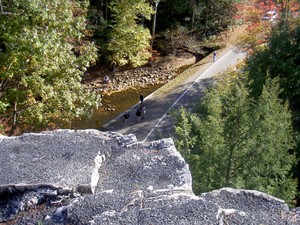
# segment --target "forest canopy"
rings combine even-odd
[[[0,113],[2,120],[6,127],[10,127],[10,134],[13,134],[16,128],[27,130],[44,129],[52,124],[56,126],[62,126],[67,123],[73,118],[84,115],[88,115],[100,104],[99,97],[90,92],[83,89],[81,83],[82,75],[91,64],[96,62],[97,54],[97,48],[84,33],[86,29],[86,17],[88,2],[82,1],[38,0],[40,1],[21,0],[7,1],[3,0],[1,10],[6,13],[0,13],[0,38],[2,51],[0,55]]]

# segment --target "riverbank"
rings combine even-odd
[[[117,68],[113,74],[107,66],[102,66],[98,65],[89,69],[83,80],[83,87],[94,91],[102,97],[102,105],[90,118],[76,121],[72,123],[72,128],[75,129],[98,128],[125,111],[138,102],[140,93],[142,93],[145,97],[164,85],[163,91],[167,92],[171,90],[170,83],[183,82],[178,77],[183,71],[193,73],[193,65],[200,61],[204,63],[211,58],[210,53],[214,50],[206,47],[206,51],[204,51],[200,54],[196,55],[186,51],[179,51],[175,54],[167,56],[158,56],[154,58],[151,63],[145,66],[136,68]],[[243,27],[237,27],[229,31],[225,32],[218,37],[210,41],[215,46],[224,46],[232,45],[243,30]],[[110,85],[104,85],[104,78],[107,74],[110,79]]]
[[[89,118],[74,121],[72,124],[72,129],[84,129],[93,128],[97,129],[126,110],[139,101],[139,95],[141,94],[145,97],[149,95],[178,76],[182,72],[197,62],[197,56],[190,53],[183,52],[175,56],[159,57],[150,65],[132,69],[127,68],[119,69],[113,73],[110,72],[108,68],[101,66],[96,66],[90,69],[83,82],[84,87],[94,91],[102,97],[102,106]],[[105,85],[104,78],[107,74],[110,79],[110,83]]]

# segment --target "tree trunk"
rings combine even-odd
[[[2,1],[0,0],[0,10],[3,14],[3,10]]]
[[[209,13],[208,15],[209,11],[209,1],[206,0],[205,11],[206,15],[205,16],[205,31],[204,32],[207,37],[208,26],[210,26],[208,24],[209,20],[208,22],[209,18]]]
[[[108,5],[107,0],[105,0],[105,6],[103,8],[104,12],[103,10],[104,17],[107,21],[108,18],[108,7],[107,3]]]
[[[191,5],[192,14],[191,19],[191,31],[193,31],[194,27],[195,17],[195,13],[197,5],[196,0],[192,0],[190,5]]]
[[[9,136],[12,136],[14,133],[17,126],[17,99],[14,104],[13,117],[12,126],[10,131]]]
[[[158,5],[160,1],[161,0],[155,0],[155,12],[153,16],[153,20],[152,31],[152,35],[150,47],[151,49],[153,48],[153,44],[155,36],[156,22],[157,11]]]

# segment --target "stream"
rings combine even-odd
[[[105,124],[114,118],[127,110],[137,103],[139,102],[139,97],[141,93],[145,97],[149,95],[164,85],[162,84],[157,84],[155,85],[148,85],[144,87],[131,88],[121,91],[108,94],[103,94],[101,102],[102,106],[96,111],[94,113],[90,118],[73,121],[72,125],[72,129],[98,129]]]

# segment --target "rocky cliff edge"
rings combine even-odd
[[[137,141],[134,135],[125,135],[109,132],[102,132],[95,130],[58,130],[53,132],[33,133],[25,134],[18,137],[10,137],[0,136],[0,224],[77,224],[90,224],[119,225],[123,224],[150,225],[174,224],[178,225],[255,224],[300,224],[300,213],[295,209],[291,210],[282,200],[257,191],[243,190],[224,188],[197,196],[192,193],[192,179],[188,166],[175,147],[172,139],[165,139],[153,142],[147,147]]]

